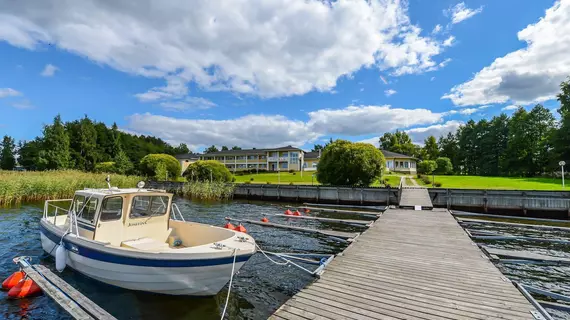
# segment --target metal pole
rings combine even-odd
[[[564,172],[564,167],[562,164],[561,168],[562,166],[562,186],[564,190],[565,187]]]
[[[278,184],[280,184],[280,164],[278,160],[277,164],[278,170]]]

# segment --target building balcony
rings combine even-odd
[[[277,161],[288,161],[288,157],[268,157],[268,161],[272,161],[276,162]]]

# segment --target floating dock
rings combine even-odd
[[[382,212],[362,211],[354,210],[338,209],[328,208],[316,207],[308,206],[298,207],[301,209],[307,209],[318,212],[326,212],[337,213],[348,214],[366,216],[374,218],[378,217],[381,213]]]
[[[401,209],[389,209],[374,224],[328,265],[320,278],[296,294],[272,315],[271,319],[481,319],[497,319],[528,320],[546,319],[494,265],[470,238],[447,210],[418,211]]]
[[[344,219],[338,219],[321,217],[307,216],[300,216],[281,214],[277,214],[273,215],[273,216],[285,218],[313,220],[325,222],[340,223],[355,225],[361,226],[364,227],[369,227],[373,224],[374,220],[366,220]]]

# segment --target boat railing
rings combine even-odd
[[[59,212],[63,212],[68,215],[69,209],[64,208],[57,205],[56,204],[56,203],[61,202],[70,202],[74,199],[57,199],[55,200],[46,200],[44,204],[44,209],[43,216],[46,220],[50,215],[49,213],[51,208],[52,210],[53,208],[54,218],[53,223],[55,226],[56,222],[57,216]]]
[[[181,220],[181,221],[185,222],[185,220],[179,208],[176,204],[177,203],[172,203],[171,209],[171,213],[173,220]],[[178,219],[178,215],[181,218],[179,219]]]

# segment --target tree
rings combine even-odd
[[[38,156],[38,167],[45,169],[66,169],[72,167],[72,163],[70,151],[70,142],[69,137],[61,120],[61,116],[57,115],[54,119],[53,124],[44,126],[43,134],[44,136],[41,150]]]
[[[221,149],[221,151],[227,151],[230,149],[226,146],[222,146]]]
[[[108,162],[101,162],[96,164],[94,170],[95,172],[100,173],[117,173],[115,162],[110,161]]]
[[[185,170],[184,175],[189,181],[210,181],[210,179],[213,181],[225,182],[229,182],[232,180],[232,176],[231,172],[227,169],[225,165],[217,161],[213,160],[199,160],[189,165],[187,169]]]
[[[440,157],[435,160],[436,164],[435,174],[446,175],[448,175],[452,173],[453,173],[453,168],[452,163],[450,159],[446,157]]]
[[[425,174],[432,174],[437,168],[437,164],[435,160],[422,160],[418,165],[418,173]]]
[[[394,133],[385,133],[379,140],[380,149],[384,150],[403,154],[413,156],[417,155],[417,146],[413,144],[412,140],[406,132],[400,131],[398,130]]]
[[[22,142],[22,141],[19,142],[18,153],[18,163],[22,166],[27,170],[36,170],[40,151],[42,150],[43,141],[39,138],[35,138],[37,139]]]
[[[557,100],[561,103],[559,109],[557,110],[560,115],[560,126],[553,138],[553,142],[556,153],[559,160],[565,160],[566,162],[570,162],[570,77],[568,80],[561,83],[560,87],[561,91],[557,96]]]
[[[133,164],[124,151],[120,150],[119,151],[116,156],[115,155],[114,162],[115,172],[121,174],[128,174],[132,173],[134,167]]]
[[[324,148],[324,146],[320,144],[314,144],[313,149],[312,147],[311,152],[317,152],[321,151],[321,153]]]
[[[438,147],[440,156],[450,158],[453,168],[457,171],[458,159],[458,143],[456,134],[451,132],[447,132],[449,133],[445,137],[441,136],[438,141]]]
[[[14,139],[7,135],[3,137],[0,155],[0,168],[3,170],[13,170],[16,164],[15,151],[15,144]]]
[[[148,177],[152,177],[157,180],[172,179],[176,179],[181,173],[181,166],[178,160],[172,156],[167,154],[149,154],[142,158],[140,164],[140,169],[142,174]]]
[[[70,140],[70,154],[72,161],[77,169],[87,171],[91,171],[94,169],[95,165],[99,158],[99,154],[97,148],[97,131],[92,121],[86,116],[82,119],[66,123],[65,128]]]
[[[174,148],[174,153],[175,155],[182,154],[186,154],[190,153],[190,149],[188,147],[185,143],[180,143],[179,146]]]
[[[215,147],[217,146],[213,145],[204,150],[204,153],[209,153],[216,152],[220,151]]]
[[[233,150],[242,150],[242,148],[238,146],[234,146],[230,149]]]
[[[439,152],[436,139],[432,134],[431,136],[430,136],[424,140],[424,145],[423,150],[425,155],[425,159],[430,160],[434,160],[438,158]]]
[[[383,154],[371,144],[365,143],[355,143],[340,139],[331,143],[325,147],[320,160],[317,175],[317,180],[321,183],[331,185],[343,185],[368,186],[381,177],[381,175],[384,169],[385,161]]]

